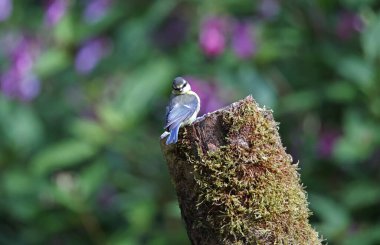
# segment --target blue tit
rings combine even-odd
[[[197,94],[191,90],[191,86],[183,77],[178,77],[174,79],[172,86],[172,94],[170,98],[169,104],[166,111],[166,121],[165,130],[169,132],[169,136],[166,141],[167,145],[177,142],[179,129],[182,126],[191,124],[195,120],[200,109],[200,100]]]

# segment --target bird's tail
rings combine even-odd
[[[168,138],[167,137],[166,145],[173,144],[171,143],[176,143],[178,140],[178,134],[180,126],[181,125],[178,125],[176,126],[170,130],[170,134]]]

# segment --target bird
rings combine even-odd
[[[163,137],[169,135],[166,141],[166,145],[172,144],[178,142],[178,134],[180,127],[190,124],[196,120],[198,113],[200,109],[200,98],[195,92],[191,90],[190,84],[182,77],[177,77],[173,80],[172,87],[172,93],[170,98],[169,103],[166,109],[166,123],[164,129],[166,130],[162,136]]]

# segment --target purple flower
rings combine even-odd
[[[91,40],[85,43],[79,50],[76,57],[75,61],[75,65],[76,69],[79,73],[86,74],[90,73],[96,66],[103,57],[107,54],[108,50],[108,44],[106,40],[104,39],[99,38],[97,39]]]
[[[212,17],[207,19],[202,23],[199,40],[200,41],[200,45],[206,56],[213,57],[220,55],[224,51],[225,45],[225,34],[226,24],[224,19],[217,17]]]
[[[198,94],[200,98],[201,102],[201,106],[200,113],[202,115],[206,113],[214,111],[218,109],[219,109],[225,105],[225,103],[219,96],[219,90],[215,83],[209,83],[193,77],[186,77],[186,79],[191,85],[192,90]]]
[[[23,76],[22,80],[19,81],[19,97],[20,99],[25,101],[29,101],[37,97],[40,92],[40,81],[37,76],[32,73],[30,73]]]
[[[106,14],[111,4],[111,0],[91,0],[87,5],[84,12],[84,18],[86,22],[90,23],[94,23],[100,21]]]
[[[16,69],[12,69],[4,74],[1,78],[1,89],[6,96],[13,98],[17,98],[23,101],[29,101],[35,98],[39,94],[40,90],[40,82],[36,76],[31,72],[24,74],[20,74]]]
[[[319,137],[319,141],[317,147],[318,156],[326,158],[331,156],[332,153],[336,142],[338,138],[339,138],[341,134],[336,130],[330,129],[326,130],[323,130],[320,135]]]
[[[13,67],[20,75],[23,75],[28,73],[32,70],[34,61],[35,61],[36,55],[34,48],[33,41],[25,38],[19,41],[19,42],[11,53],[11,56]]]
[[[360,32],[361,31],[363,27],[363,23],[359,16],[355,13],[345,11],[347,12],[344,12],[339,15],[337,24],[336,28],[336,32],[339,38],[343,40],[346,40],[351,38],[356,32]]]
[[[13,6],[12,1],[13,0],[0,0],[0,22],[3,21],[7,20],[11,15]]]
[[[1,91],[6,95],[9,97],[16,97],[18,93],[18,85],[19,77],[17,71],[14,69],[12,69],[10,70],[1,76]]]
[[[239,57],[243,59],[249,58],[250,57],[255,53],[256,49],[256,45],[251,28],[251,26],[247,23],[240,22],[235,25],[233,32],[232,41],[232,47],[235,54]]]
[[[33,99],[39,94],[40,88],[40,82],[33,72],[33,65],[38,54],[38,46],[34,40],[22,37],[17,40],[17,42],[9,53],[9,57],[11,61],[10,68],[1,77],[1,82],[0,86],[3,93],[8,96],[12,98],[16,98],[24,101],[28,101]]]
[[[65,14],[68,6],[68,0],[50,0],[47,6],[45,16],[45,23],[51,26],[53,26],[58,23]]]
[[[280,7],[278,1],[279,0],[261,0],[258,7],[259,14],[265,19],[272,19],[279,13]]]

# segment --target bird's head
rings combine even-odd
[[[191,91],[191,87],[190,85],[184,78],[180,77],[176,77],[173,82],[172,87],[174,95],[175,94],[183,94],[188,92]]]

